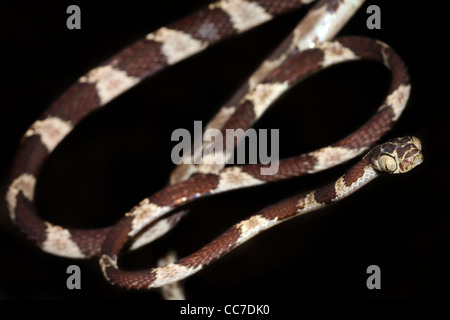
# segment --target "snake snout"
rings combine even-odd
[[[421,141],[416,137],[412,136],[406,138],[410,141],[407,141],[404,146],[400,146],[397,151],[397,156],[399,160],[399,173],[408,172],[422,163],[424,159],[422,151],[422,145]]]
[[[422,162],[423,164],[423,160],[424,160],[422,152],[419,149],[419,151],[416,155],[413,161],[413,165],[412,168],[413,168],[421,164]]]

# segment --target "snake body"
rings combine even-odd
[[[406,172],[421,162],[420,144],[417,138],[398,139],[375,148],[336,182],[310,193],[289,199],[265,209],[233,227],[223,235],[199,251],[177,262],[145,272],[124,272],[117,267],[117,256],[125,244],[133,239],[132,249],[148,243],[170,230],[184,213],[165,218],[166,214],[178,207],[200,197],[317,172],[331,167],[353,158],[365,152],[388,131],[401,115],[408,99],[410,90],[409,77],[403,61],[387,44],[375,40],[359,37],[343,37],[330,40],[361,4],[346,0],[331,0],[318,2],[287,39],[263,63],[247,82],[223,107],[207,127],[221,129],[239,128],[245,130],[253,124],[275,100],[305,77],[338,63],[357,60],[371,60],[384,64],[392,73],[392,80],[388,95],[374,115],[355,132],[331,145],[296,157],[280,160],[278,173],[274,175],[260,175],[261,165],[248,165],[225,168],[221,165],[180,165],[172,173],[169,186],[144,200],[127,213],[115,226],[92,230],[64,228],[43,220],[38,216],[34,204],[34,192],[38,174],[46,158],[83,118],[148,77],[192,55],[229,36],[240,33],[311,1],[223,0],[212,4],[206,8],[147,35],[83,76],[54,102],[24,135],[13,165],[10,184],[6,196],[10,217],[28,237],[46,252],[72,258],[100,257],[100,264],[105,275],[112,283],[130,288],[148,288],[157,287],[189,276],[265,229],[300,214],[317,209],[349,195],[377,176],[379,171],[391,171],[376,166],[381,155],[393,167],[390,156],[394,159],[397,172]],[[319,27],[327,26],[327,32],[318,32]],[[194,150],[194,158],[203,150]]]

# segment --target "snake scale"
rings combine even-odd
[[[328,67],[348,61],[367,60],[379,62],[392,72],[391,86],[383,103],[367,122],[348,136],[326,147],[294,157],[280,160],[278,173],[271,175],[260,175],[260,164],[226,167],[222,165],[180,165],[172,172],[169,185],[142,201],[113,226],[99,229],[69,229],[41,219],[35,209],[34,194],[36,183],[41,167],[49,155],[83,118],[148,77],[211,46],[217,42],[255,27],[281,14],[297,9],[312,0],[221,0],[182,19],[150,33],[143,39],[136,42],[84,75],[57,99],[25,133],[14,161],[6,199],[11,219],[25,234],[43,250],[52,254],[73,258],[85,258],[98,257],[105,277],[113,284],[127,288],[146,289],[163,286],[188,277],[264,230],[301,214],[315,210],[348,196],[384,172],[393,173],[407,172],[422,162],[421,143],[416,137],[397,138],[373,147],[376,142],[391,129],[400,116],[407,102],[410,91],[409,75],[403,62],[393,49],[383,42],[361,37],[334,37],[364,1],[334,0],[323,0],[314,5],[293,31],[222,108],[206,127],[224,130],[250,128],[276,99],[306,77]],[[131,249],[145,245],[169,231],[185,213],[180,213],[166,217],[173,210],[200,197],[318,172],[352,159],[370,150],[361,160],[336,181],[314,191],[293,197],[266,208],[238,223],[206,246],[190,255],[172,263],[145,271],[124,271],[119,268],[118,257],[124,246],[132,241]],[[201,149],[193,151],[193,157],[199,156]]]

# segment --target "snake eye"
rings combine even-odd
[[[381,170],[390,173],[392,173],[397,170],[397,163],[393,157],[388,155],[383,155],[379,158],[378,163],[378,165],[380,169]]]

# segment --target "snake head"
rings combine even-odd
[[[375,155],[372,159],[372,164],[375,169],[379,171],[395,174],[408,172],[423,162],[422,147],[421,142],[418,138],[411,136],[407,136],[405,137],[392,139],[387,142],[382,144],[377,147],[377,151]]]

